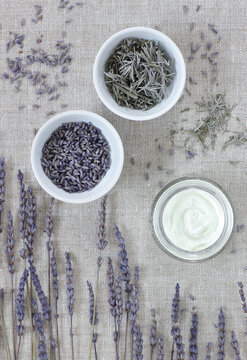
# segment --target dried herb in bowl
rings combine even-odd
[[[44,171],[47,176],[57,187],[62,189],[67,192],[71,193],[82,192],[93,189],[103,178],[110,167],[111,162],[110,147],[101,130],[90,123],[84,122],[69,122],[62,125],[52,133],[50,137],[46,142],[42,150],[41,164]]]
[[[143,110],[147,110],[159,103],[168,96],[170,86],[174,77],[175,73],[174,61],[170,59],[163,49],[160,48],[159,44],[152,40],[148,40],[133,38],[128,38],[121,41],[107,61],[105,65],[105,81],[107,88],[118,105],[127,107],[132,109]]]

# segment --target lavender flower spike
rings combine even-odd
[[[36,326],[37,331],[40,337],[40,341],[38,347],[39,358],[42,360],[48,360],[47,352],[46,348],[44,327],[43,324],[42,316],[40,312],[34,314],[34,318]]]
[[[5,181],[6,172],[5,169],[5,160],[2,156],[2,158],[0,158],[0,234],[2,231],[2,215],[4,207],[5,195],[5,188],[6,190]]]
[[[14,237],[13,218],[13,217],[10,211],[8,209],[7,216],[7,231],[6,248],[6,252],[8,260],[8,269],[11,275],[12,274],[13,275],[15,271],[15,267],[14,260],[15,262],[14,251],[15,241]]]
[[[94,293],[91,282],[87,281],[87,284],[90,298],[89,315],[90,323],[92,326],[93,322],[93,318],[94,306],[95,298]],[[97,324],[99,320],[98,319],[98,313],[96,308],[95,315],[94,323],[95,325]]]
[[[48,295],[49,305],[51,302],[51,285],[50,272],[51,268],[50,263],[50,257],[51,257],[50,253],[52,249],[51,236],[52,231],[53,227],[53,209],[55,201],[55,199],[51,197],[50,202],[48,212],[46,216],[46,232],[48,239],[46,244],[47,246],[47,250],[48,262],[47,260],[48,265],[47,270],[48,268]]]
[[[55,253],[54,249],[53,247],[50,261],[50,265],[53,279],[52,284],[54,292],[55,306],[55,313],[54,317],[56,322],[56,332],[57,340],[58,354],[59,360],[61,359],[60,348],[59,334],[58,321],[58,316],[59,318],[58,311],[58,282],[57,265]]]
[[[120,336],[120,328],[123,312],[123,303],[122,290],[121,281],[121,277],[119,274],[116,279],[116,299],[117,317],[117,328],[119,338]]]
[[[139,291],[139,268],[137,265],[135,268],[135,280],[132,290],[130,298],[130,317],[131,327],[131,331],[132,337],[134,334],[135,324],[137,319],[137,315],[139,308],[138,300],[140,292]]]
[[[156,316],[154,308],[151,309],[151,314],[153,319],[152,323],[150,339],[151,353],[151,358],[150,356],[151,360],[153,356],[153,352],[155,347],[157,343],[157,323]]]
[[[240,297],[242,301],[242,306],[244,313],[247,313],[247,306],[244,292],[243,288],[243,284],[242,282],[238,282],[239,290]]]
[[[164,340],[162,336],[159,336],[158,341],[158,355],[157,360],[164,360]]]
[[[106,210],[107,196],[108,195],[104,196],[100,203],[100,207],[99,216],[100,222],[98,236],[97,248],[100,250],[104,250],[108,243],[106,239],[106,225],[105,227],[106,221]]]
[[[198,360],[198,348],[197,343],[198,325],[198,320],[197,313],[194,312],[192,315],[192,326],[190,332],[191,333],[189,350],[190,360]]]
[[[224,314],[222,309],[220,309],[220,313],[218,317],[218,345],[217,360],[224,360],[225,356],[224,350],[225,342],[225,319]]]
[[[24,334],[25,330],[25,328],[22,324],[22,322],[24,318],[24,312],[25,308],[24,307],[25,303],[24,294],[24,290],[27,280],[29,273],[27,269],[25,269],[22,276],[19,284],[17,296],[15,301],[16,309],[16,313],[17,321],[20,323],[16,327],[17,334],[19,338],[19,341],[17,353],[17,360],[19,354],[21,339]]]
[[[73,330],[73,322],[74,302],[74,288],[73,271],[72,267],[70,254],[67,252],[65,253],[66,263],[66,276],[67,282],[66,280],[67,288],[67,304],[68,310],[70,317],[70,330],[71,344],[72,360],[74,360],[74,352],[73,335],[74,337]]]
[[[33,263],[33,258],[34,240],[34,236],[36,229],[36,217],[37,213],[36,206],[36,199],[33,193],[33,191],[31,187],[29,187],[27,191],[28,197],[28,205],[27,226],[27,233],[26,244],[28,252],[28,259],[30,263]]]
[[[134,340],[134,349],[133,347],[134,353],[134,360],[142,360],[143,358],[143,335],[140,329],[140,325],[135,324],[135,328],[134,331],[135,335]]]
[[[234,353],[235,357],[236,360],[241,360],[239,346],[239,344],[236,338],[236,335],[234,331],[231,331],[231,341],[230,343]]]
[[[206,355],[205,360],[211,360],[211,356],[212,344],[211,342],[208,342],[206,349]]]
[[[20,187],[19,194],[19,235],[23,242],[24,244],[27,235],[26,231],[27,211],[27,194],[25,189],[25,185],[23,181],[23,175],[20,169],[19,168],[17,176],[19,183]],[[27,251],[26,246],[21,250],[20,251],[20,255],[24,260],[27,256]]]
[[[180,328],[179,328],[177,323],[179,318],[179,313],[180,293],[180,287],[178,283],[177,282],[176,289],[176,290],[174,298],[172,302],[172,313],[171,317],[172,321],[172,329],[171,333],[173,337],[173,342],[175,343],[177,351],[177,359],[180,360],[184,360],[185,358],[184,345],[182,341],[182,337],[180,333]]]

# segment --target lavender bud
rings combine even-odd
[[[51,272],[52,272],[53,280],[52,284],[53,286],[55,297],[55,301],[59,300],[58,299],[58,281],[57,268],[57,264],[55,254],[55,252],[53,248],[52,253],[50,260]]]
[[[135,282],[132,288],[131,295],[129,300],[130,306],[130,316],[131,330],[131,334],[134,335],[134,331],[137,318],[137,315],[139,308],[138,300],[140,292],[139,291],[139,268],[137,265],[135,268]]]

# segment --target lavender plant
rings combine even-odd
[[[59,315],[58,314],[58,280],[57,267],[57,263],[54,248],[52,248],[50,262],[50,266],[53,280],[52,283],[54,294],[55,308],[55,312],[54,316],[56,325],[56,335],[58,352],[58,356],[59,360],[61,360],[60,347],[59,333],[58,320]]]
[[[118,243],[119,249],[118,256],[120,263],[120,272],[122,277],[122,281],[124,281],[125,285],[125,291],[127,295],[127,298],[125,303],[126,319],[125,341],[124,354],[124,360],[126,360],[127,349],[128,327],[129,320],[130,304],[130,295],[132,290],[131,277],[128,261],[127,252],[125,246],[125,241],[121,234],[121,233],[116,225],[114,227],[115,236]]]
[[[192,326],[190,330],[190,334],[191,334],[189,342],[190,342],[189,350],[190,360],[198,360],[198,348],[197,344],[198,326],[198,318],[197,313],[193,312],[192,317]]]
[[[25,185],[23,181],[23,174],[19,168],[17,176],[19,183],[20,187],[19,194],[19,234],[20,238],[23,242],[23,247],[20,251],[20,256],[24,259],[26,259],[27,255],[27,250],[25,242],[27,235],[26,231],[27,211],[27,193],[25,189]]]
[[[53,227],[53,209],[55,201],[55,199],[51,197],[48,210],[46,217],[46,225],[47,243],[46,241],[47,249],[47,256],[48,262],[47,260],[48,267],[47,265],[48,272],[47,276],[48,284],[48,294],[49,306],[51,303],[51,276],[50,274],[51,270],[51,266],[50,262],[52,246],[51,240],[51,236]]]
[[[172,322],[172,328],[171,333],[173,337],[173,342],[176,346],[177,352],[177,360],[184,360],[185,358],[184,345],[182,341],[182,337],[180,331],[180,329],[178,325],[179,313],[180,293],[180,287],[178,283],[177,282],[175,294],[174,298],[172,302],[172,312],[171,316]],[[173,356],[173,351],[172,354]]]
[[[48,360],[47,352],[46,347],[46,340],[44,328],[43,323],[42,315],[40,312],[36,312],[34,315],[35,324],[36,326],[37,332],[39,335],[40,339],[38,347],[39,358],[42,360]]]
[[[221,307],[220,312],[218,318],[218,343],[217,360],[224,360],[225,356],[224,347],[225,349],[225,317],[222,309]]]
[[[94,292],[92,286],[92,285],[88,280],[87,283],[89,294],[90,299],[89,308],[89,318],[91,326],[93,325],[93,321],[94,309],[95,299]],[[95,360],[99,359],[98,358],[96,344],[98,337],[98,333],[94,331],[93,337],[93,341],[95,354]],[[97,306],[95,312],[94,325],[96,325],[97,324],[99,320],[98,317]]]
[[[234,356],[235,354],[235,359],[237,360],[241,360],[239,346],[239,344],[237,340],[236,335],[234,331],[231,331],[231,339],[230,343],[233,350]]]
[[[67,252],[65,253],[66,265],[66,276],[67,296],[67,305],[68,311],[70,318],[70,330],[71,346],[72,360],[74,360],[74,347],[73,336],[74,338],[73,329],[73,323],[74,303],[74,286],[73,271],[71,262],[71,258],[70,254]]]
[[[205,360],[211,360],[211,356],[212,344],[211,342],[208,342],[206,349],[206,355]]]
[[[143,358],[143,335],[140,329],[140,325],[136,324],[135,323],[134,336],[134,355],[133,359],[136,360],[142,360]]]
[[[157,343],[157,322],[156,317],[155,310],[153,307],[151,310],[152,319],[153,317],[152,324],[150,338],[151,353],[150,358],[152,360],[153,356],[154,349]]]
[[[243,284],[242,282],[238,282],[239,291],[240,297],[242,301],[242,306],[244,313],[247,313],[247,307],[246,300],[243,288]]]
[[[6,172],[5,169],[5,161],[4,157],[1,157],[0,160],[0,234],[2,231],[2,214],[4,209],[5,195],[5,188],[6,190],[5,181]]]
[[[133,358],[134,340],[134,336],[135,326],[137,319],[137,314],[139,309],[139,305],[138,300],[140,292],[139,291],[139,268],[137,265],[135,268],[134,283],[132,288],[131,295],[129,299],[130,303],[130,326],[132,341],[132,356]]]
[[[13,221],[13,217],[10,211],[8,209],[7,216],[7,231],[6,246],[6,250],[8,265],[8,269],[11,275],[11,294],[12,316],[12,328],[13,350],[13,358],[16,359],[16,354],[15,331],[15,327],[14,306],[14,281],[15,265],[14,246],[15,248],[14,230]]]
[[[22,322],[24,318],[25,312],[24,313],[25,307],[24,290],[26,285],[29,274],[28,270],[26,269],[25,269],[19,283],[18,291],[17,296],[15,301],[16,309],[16,316],[19,324],[16,327],[17,334],[19,339],[17,351],[17,360],[18,360],[21,342],[21,340],[24,334],[25,330],[25,328]]]
[[[36,218],[37,214],[36,205],[36,199],[33,193],[32,187],[28,187],[27,193],[28,197],[28,209],[27,214],[26,233],[27,233],[26,240],[26,245],[28,253],[28,259],[30,264],[33,264],[34,259],[33,258],[34,240],[34,236],[36,229]]]

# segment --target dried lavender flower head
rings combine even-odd
[[[100,222],[98,235],[98,239],[97,246],[99,250],[104,250],[107,245],[106,234],[106,211],[107,199],[107,195],[105,195],[102,199],[100,203],[100,207],[99,216]]]
[[[6,190],[5,181],[6,172],[5,169],[5,161],[4,157],[1,157],[0,160],[0,234],[2,231],[2,226],[1,217],[4,207],[3,205],[5,200],[5,188]]]
[[[87,283],[89,294],[90,300],[89,305],[90,303],[89,310],[89,316],[91,326],[93,323],[93,314],[94,316],[94,324],[95,326],[98,322],[99,321],[98,316],[97,308],[96,307],[95,316],[94,313],[95,298],[94,293],[91,282],[87,281]]]
[[[7,215],[7,232],[6,247],[6,251],[8,262],[8,269],[11,274],[14,274],[15,270],[15,263],[14,248],[15,244],[14,233],[13,221],[13,217],[10,210],[8,210]]]
[[[115,236],[118,242],[119,250],[118,255],[120,262],[120,270],[122,277],[122,279],[125,283],[125,291],[129,294],[132,290],[132,285],[130,284],[131,278],[130,269],[129,271],[128,257],[125,245],[125,241],[121,234],[121,233],[116,225],[114,227]]]
[[[71,261],[71,257],[69,253],[67,252],[65,252],[66,266],[66,278],[67,296],[67,303],[68,311],[70,316],[73,316],[74,308],[74,286],[73,271]]]
[[[25,303],[24,292],[26,282],[29,275],[29,273],[27,269],[25,269],[22,276],[19,284],[17,296],[15,301],[16,309],[16,314],[17,320],[19,323],[20,324],[16,326],[17,335],[20,337],[24,335],[25,329],[25,328],[22,324],[22,322],[24,318]]]
[[[49,239],[51,237],[51,233],[53,228],[53,210],[55,202],[55,199],[53,197],[49,199],[51,200],[50,201],[49,206],[46,218],[46,233]]]

